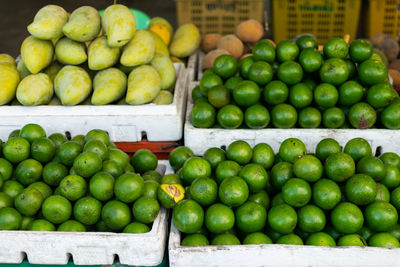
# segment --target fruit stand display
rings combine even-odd
[[[0,161],[1,184],[0,197],[0,229],[8,231],[0,231],[1,244],[0,263],[21,263],[26,256],[30,264],[67,264],[71,257],[76,265],[113,264],[117,256],[120,264],[139,265],[156,265],[162,262],[167,238],[168,226],[168,211],[160,206],[157,200],[157,189],[163,175],[173,172],[167,161],[158,161],[156,157],[150,150],[142,149],[134,153],[131,159],[125,152],[116,148],[109,140],[107,133],[101,130],[91,130],[85,135],[76,135],[69,141],[65,135],[58,133],[47,136],[43,128],[36,124],[27,124],[19,130],[13,131],[3,146],[3,155]]]
[[[174,191],[181,190],[185,197],[172,205],[161,202],[164,206],[173,208],[169,245],[169,258],[171,266],[188,266],[196,257],[196,264],[203,266],[211,263],[217,266],[365,266],[396,266],[400,258],[399,228],[398,217],[400,189],[400,158],[398,154],[389,152],[377,153],[364,138],[354,137],[350,141],[341,143],[331,138],[319,139],[316,149],[311,149],[298,138],[289,138],[277,144],[272,139],[265,143],[258,143],[252,149],[247,142],[239,140],[230,144],[225,151],[217,147],[208,149],[202,157],[194,156],[190,147],[180,147],[171,152],[169,160],[179,179]],[[392,151],[392,145],[383,145],[383,151]],[[278,145],[278,149],[271,148]]]

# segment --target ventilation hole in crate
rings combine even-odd
[[[71,140],[71,133],[68,131],[67,132],[66,130],[65,135],[68,140]]]
[[[382,153],[382,148],[383,147],[379,146],[376,148],[375,157],[379,157]]]
[[[226,151],[226,145],[222,145],[220,148],[225,151]]]
[[[66,255],[67,257],[67,261],[69,262],[73,262],[74,260],[73,259],[73,255],[71,253],[67,253]]]
[[[147,139],[147,132],[146,131],[142,131],[141,134],[142,140],[145,139]]]
[[[114,254],[113,256],[114,260],[113,258],[113,262],[115,265],[119,265],[120,263],[119,256],[116,254]]]
[[[28,260],[27,253],[23,251],[19,253],[21,254],[20,255],[22,260],[21,262],[25,261],[23,260]]]

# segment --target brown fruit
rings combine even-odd
[[[208,33],[203,37],[201,47],[202,45],[202,49],[204,52],[208,52],[217,48],[217,44],[218,42],[222,37],[222,35],[217,33]]]
[[[399,46],[398,44],[390,35],[381,33],[373,36],[371,40],[373,47],[380,49],[386,56],[389,62],[396,60],[399,53]]]
[[[400,70],[400,59],[398,59],[394,60],[394,61],[390,63],[389,68],[391,69],[395,69]]]
[[[245,21],[244,21],[239,24],[236,28],[236,34],[243,42],[247,42],[254,43],[258,41],[262,38],[264,34],[264,30],[262,24],[259,22],[253,19]]]
[[[394,69],[389,69],[388,74],[389,72],[389,76],[393,79],[393,86],[396,87],[400,87],[400,72],[398,70]]]
[[[231,33],[230,35],[226,35],[222,37],[219,41],[217,45],[217,48],[222,49],[224,49],[237,59],[239,59],[242,54],[243,54],[244,46],[241,40]]]
[[[230,54],[227,50],[223,49],[215,49],[206,54],[204,58],[203,57],[202,68],[204,69],[208,69],[212,67],[214,67],[213,66],[215,59],[221,55],[230,55]]]

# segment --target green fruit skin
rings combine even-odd
[[[26,77],[19,84],[16,92],[16,96],[18,100],[22,105],[27,106],[35,106],[49,103],[53,96],[54,91],[53,90],[53,84],[48,75],[43,73],[33,74]]]
[[[179,202],[176,206],[173,211],[172,219],[175,226],[178,230],[184,233],[190,234],[195,233],[202,227],[204,220],[204,212],[201,206],[192,200],[184,200]]]
[[[75,41],[81,42],[85,42],[93,40],[97,36],[101,29],[101,25],[99,12],[95,8],[88,6],[83,6],[73,11],[68,21],[63,28],[63,33],[69,38]]]
[[[59,40],[58,40],[55,46],[55,54],[58,62],[62,63],[63,64],[75,65],[79,65],[87,61],[87,58],[86,47],[84,43],[80,43],[67,38],[68,37],[65,37]]]
[[[38,39],[32,36],[28,36],[23,42],[21,48],[21,56],[24,63],[26,67],[32,74],[36,74],[51,64],[52,59],[53,61],[54,49],[51,41]]]
[[[150,63],[155,53],[155,44],[154,40],[152,36],[148,31],[142,30],[138,30],[133,37],[129,42],[123,49],[120,61],[122,65],[129,67],[133,67],[145,64]]]
[[[176,71],[173,63],[169,57],[162,54],[156,52],[153,57],[151,61],[151,65],[157,70],[160,76],[161,82],[161,90],[165,90],[170,88],[175,84],[176,78]]]
[[[119,47],[112,47],[108,46],[107,41],[107,36],[102,36],[97,38],[91,42],[88,48],[88,63],[89,69],[94,70],[102,70],[111,67],[117,63],[120,57],[121,51]]]
[[[118,69],[114,68],[108,68],[108,69],[100,71],[97,73],[93,81],[93,87],[94,91],[90,101],[94,105],[104,105],[109,104],[118,100],[125,94],[127,85],[127,77],[123,72]]]
[[[0,92],[0,105],[3,105],[8,103],[14,99],[18,84],[23,77],[17,69],[16,67],[11,64],[5,63],[1,63],[0,66],[0,87],[3,88]]]
[[[135,105],[139,105],[151,102],[158,94],[161,88],[161,80],[160,76],[155,68],[151,66],[147,65],[143,65],[136,68],[129,74],[128,81],[128,87],[126,96],[125,100],[128,104]]]
[[[34,18],[34,20],[27,28],[30,34],[40,39],[47,40],[57,39],[63,36],[62,27],[67,23],[68,19],[68,14],[62,7],[55,5],[46,5],[37,12]]]
[[[235,216],[233,210],[227,206],[224,205],[220,203],[216,203],[211,206],[206,210],[205,217],[205,224],[207,228],[210,232],[218,234],[223,233],[233,228],[233,227],[235,223]]]
[[[170,45],[169,48],[171,55],[179,58],[183,58],[193,54],[197,50],[200,45],[201,37],[199,29],[193,24],[183,24],[176,30]]]

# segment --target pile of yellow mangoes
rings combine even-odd
[[[68,14],[62,7],[55,5],[48,5],[40,9],[27,29],[31,35],[24,40],[21,47],[21,59],[17,62],[8,54],[0,54],[0,105],[8,104],[29,106],[46,105],[66,105],[91,104],[95,105],[118,104],[138,105],[147,103],[164,104],[172,104],[176,73],[173,62],[179,62],[183,58],[195,53],[199,46],[201,38],[198,28],[192,24],[181,25],[174,34],[172,26],[165,19],[158,17],[151,19],[147,30],[137,30],[135,18],[128,7],[116,3],[106,8],[101,17],[97,9],[89,6],[83,6]]]

